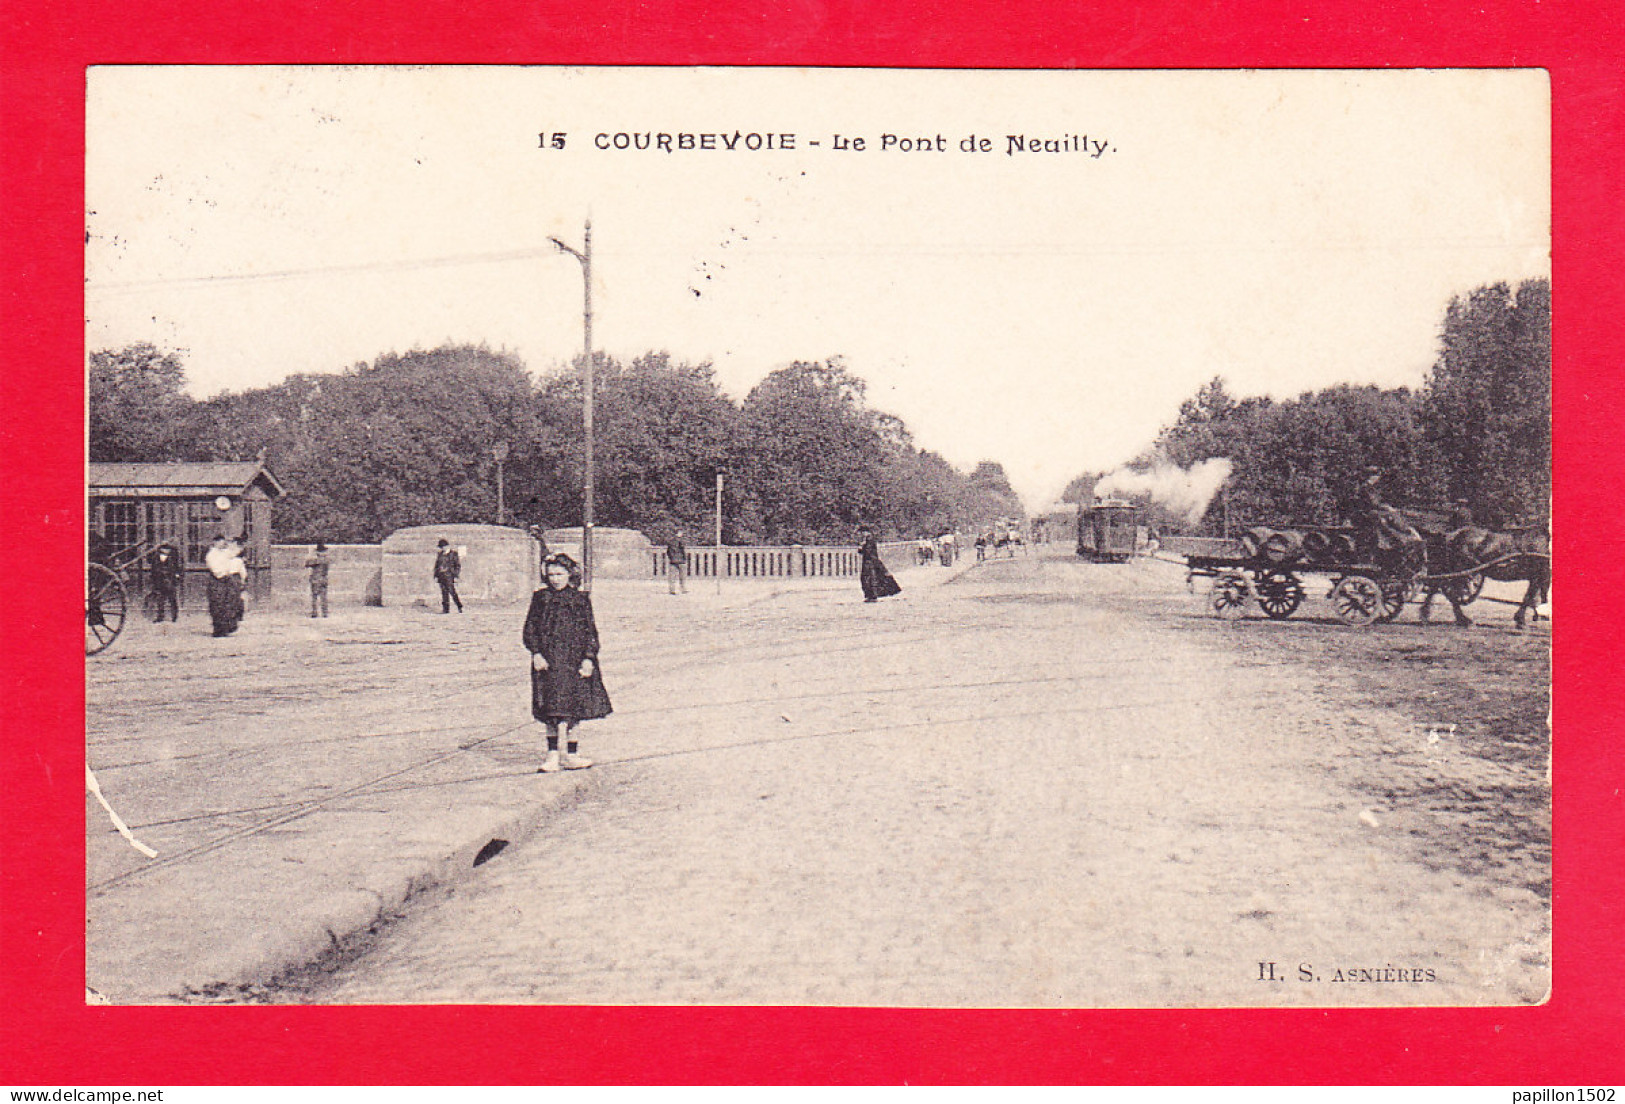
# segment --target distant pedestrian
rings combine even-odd
[[[311,618],[321,617],[325,618],[329,616],[328,596],[330,560],[328,546],[318,541],[311,556],[306,560],[305,565],[309,572],[309,584],[311,595]]]
[[[686,578],[688,570],[688,557],[681,530],[676,530],[666,544],[666,549],[668,590],[670,594],[686,593]]]
[[[927,537],[921,536],[916,543],[916,558],[918,567],[930,564],[934,554],[933,542]]]
[[[247,582],[247,568],[241,556],[241,546],[234,540],[223,535],[216,538],[205,557],[205,566],[210,574],[207,583],[207,598],[215,638],[228,636],[236,631],[244,614],[243,592]]]
[[[982,533],[978,533],[974,542],[977,563],[985,561],[988,541],[987,536]]]
[[[442,601],[442,614],[449,614],[454,602],[459,613],[463,613],[463,605],[457,592],[456,583],[460,575],[461,566],[459,554],[445,539],[439,539],[438,550],[433,570],[433,576],[440,589]]]
[[[943,533],[938,539],[938,547],[941,566],[946,567],[951,567],[955,558],[955,537],[951,531]]]
[[[882,562],[875,538],[870,532],[864,531],[859,549],[860,561],[860,582],[865,602],[874,602],[881,598],[898,594],[902,589]]]
[[[177,549],[173,544],[166,542],[160,544],[154,552],[149,574],[155,609],[154,621],[164,622],[166,611],[170,621],[178,621],[178,603],[183,574],[183,568]]]
[[[589,595],[580,591],[580,575],[576,562],[565,553],[550,556],[544,568],[546,585],[534,593],[521,637],[531,657],[532,715],[546,727],[547,753],[539,772],[545,773],[590,767],[593,761],[580,754],[573,730],[580,721],[605,717],[613,710],[603,683],[598,658],[600,643]],[[561,726],[566,743],[562,757],[559,748]]]

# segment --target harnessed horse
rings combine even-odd
[[[1550,534],[1544,527],[1498,532],[1471,525],[1429,536],[1429,577],[1437,581],[1425,584],[1425,596],[1418,615],[1423,621],[1429,618],[1434,597],[1441,594],[1451,603],[1457,625],[1473,624],[1461,608],[1474,597],[1485,578],[1508,582],[1528,580],[1529,585],[1514,615],[1514,623],[1522,629],[1528,611],[1540,620],[1538,605],[1548,599],[1551,579]]]

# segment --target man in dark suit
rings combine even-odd
[[[460,558],[456,550],[450,546],[445,539],[440,539],[433,574],[441,592],[443,613],[448,615],[454,602],[459,613],[463,612],[463,607],[456,589],[456,582],[460,574]]]

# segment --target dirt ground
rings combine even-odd
[[[531,839],[305,974],[235,999],[326,1003],[465,1002],[834,1004],[1051,1007],[1533,1003],[1550,978],[1549,623],[1514,632],[1510,606],[1475,606],[1479,627],[1402,622],[1356,630],[1335,622],[1316,585],[1293,620],[1216,620],[1169,562],[1089,566],[1056,551],[991,563],[929,590],[905,577],[905,599],[866,608],[847,585],[671,599],[647,585],[606,585],[598,599],[616,715],[592,729],[590,787]],[[385,645],[343,674],[388,710],[424,707],[399,671],[484,691],[486,723],[513,729],[486,750],[519,773],[534,767],[534,733],[523,730],[523,686],[511,677],[511,621],[494,610],[460,622],[409,611],[373,611],[301,652],[299,686],[243,704],[245,728],[310,715],[297,699],[332,685],[341,639]],[[1437,968],[1438,986],[1329,985],[1334,969],[1392,969]],[[244,659],[271,664],[306,629],[274,614],[262,640],[236,644]],[[1313,985],[1261,986],[1256,972],[1278,956],[1284,972],[1309,958],[1326,971]]]
[[[1452,625],[1447,604],[1428,623],[1419,622],[1414,603],[1394,623],[1356,630],[1340,625],[1323,602],[1326,588],[1308,584],[1309,597],[1294,617],[1277,623],[1255,613],[1235,624],[1203,615],[1204,582],[1199,580],[1183,612],[1168,601],[1169,624],[1233,650],[1245,662],[1280,666],[1283,711],[1311,700],[1344,712],[1343,754],[1332,765],[1339,782],[1366,796],[1390,818],[1404,823],[1417,862],[1525,889],[1549,901],[1551,868],[1551,639],[1549,619],[1520,631],[1512,625],[1513,602],[1523,586],[1490,586],[1485,597],[1468,608],[1476,623],[1467,629]],[[1150,588],[1133,589],[1118,600],[1142,606],[1161,601]],[[1179,566],[1144,562],[1130,569],[1137,574],[1180,574]],[[1307,694],[1290,692],[1312,674],[1314,683]]]

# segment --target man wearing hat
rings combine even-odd
[[[1377,465],[1364,468],[1364,478],[1357,494],[1359,516],[1355,519],[1360,550],[1365,555],[1383,565],[1405,570],[1418,569],[1423,561],[1422,539],[1400,511],[1384,502],[1381,490],[1383,471]]]
[[[460,574],[460,559],[456,550],[449,545],[447,540],[441,538],[438,542],[438,550],[433,572],[434,577],[440,588],[442,600],[442,613],[448,615],[454,602],[459,613],[463,612],[463,606],[457,593],[455,582]]]
[[[175,544],[166,541],[158,546],[153,555],[150,570],[150,580],[156,608],[155,621],[164,622],[167,613],[169,621],[178,621],[178,604],[184,569]]]

